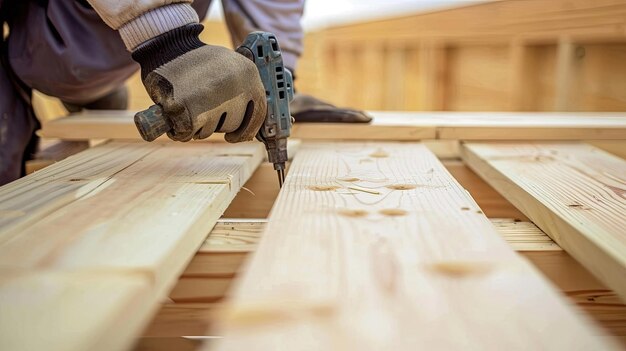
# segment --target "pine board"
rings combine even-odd
[[[585,139],[608,140],[626,139],[626,113],[534,113],[466,112],[392,112],[372,111],[373,121],[369,124],[336,124],[320,123],[294,124],[291,137],[312,140],[367,140],[416,141],[425,139],[474,140],[577,140]],[[133,121],[133,111],[114,111],[98,112],[90,111],[50,121],[44,124],[40,134],[49,138],[72,139],[140,139]],[[222,135],[216,134],[207,140],[223,140]]]
[[[9,317],[0,317],[0,345],[0,349],[23,350],[37,349],[58,350],[113,350],[128,347],[163,299],[227,206],[264,157],[264,151],[260,143],[229,145],[212,145],[204,143],[174,144],[152,144],[140,142],[114,142],[93,148],[0,188],[0,306],[11,306]],[[130,299],[135,303],[131,308],[127,308]],[[78,338],[72,330],[81,330]]]
[[[596,279],[583,267],[553,242],[549,237],[533,224],[529,222],[521,222],[510,219],[495,218],[490,220],[498,232],[512,248],[529,260],[554,284],[582,310],[603,326],[603,332],[617,336],[626,335],[626,307],[614,293]],[[183,278],[183,283],[177,286],[179,296],[193,297],[195,301],[215,301],[225,296],[230,285],[224,283],[224,277],[234,277],[241,272],[240,267],[249,253],[254,252],[267,220],[224,219],[219,221],[181,277],[203,277],[203,280],[196,279],[193,283]],[[143,333],[143,337],[178,337],[188,335],[216,335],[213,325],[221,318],[219,311],[224,307],[221,302],[164,303],[148,328]],[[201,290],[203,295],[198,296]]]
[[[626,161],[594,147],[580,143],[512,143],[498,144],[477,143],[464,145],[462,152],[466,163],[486,181],[502,194],[556,242],[626,301],[626,190]]]
[[[225,311],[218,350],[268,349],[273,350],[314,349],[403,350],[426,346],[435,349],[610,349],[614,347],[593,336],[599,332],[590,322],[577,315],[530,264],[520,258],[503,240],[466,191],[459,186],[433,154],[420,144],[367,144],[327,143],[303,145],[291,166],[289,175],[272,212],[258,248],[233,292],[230,308]],[[398,210],[404,210],[407,214],[396,216],[384,215]],[[395,186],[409,190],[392,190],[386,186]]]

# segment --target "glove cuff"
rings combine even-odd
[[[140,64],[142,80],[151,72],[163,65],[183,55],[188,52],[206,45],[198,37],[204,28],[203,25],[195,23],[176,28],[160,35],[145,42],[135,49],[132,53],[132,58]]]

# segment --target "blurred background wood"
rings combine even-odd
[[[340,105],[369,110],[450,111],[626,111],[626,0],[503,0],[476,4],[379,20],[375,20],[328,28],[306,33],[304,41],[304,53],[297,70],[296,88],[301,92],[312,94]],[[206,21],[202,39],[207,43],[232,47],[225,24],[217,21]],[[129,80],[130,92],[129,108],[134,110],[146,108],[151,103],[137,75]],[[59,115],[59,105],[40,109],[43,120]]]
[[[341,104],[363,109],[482,111],[622,111],[626,109],[626,0],[531,0],[519,1],[509,0],[484,3],[468,6],[331,28],[306,35],[301,77],[306,78],[298,81],[297,86],[301,91],[314,94]],[[355,64],[342,66],[340,59],[348,50]],[[366,76],[347,84],[338,75],[346,77]],[[358,98],[360,90],[372,96],[364,101]],[[320,79],[328,76],[327,71],[338,76],[336,80]],[[369,61],[375,61],[365,70],[360,67]],[[311,70],[313,60],[318,70]]]

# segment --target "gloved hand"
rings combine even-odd
[[[204,26],[197,24],[188,24],[165,33],[142,44],[133,51],[132,56],[141,66],[143,84],[154,103],[162,107],[164,116],[172,127],[168,135],[172,140],[185,141],[207,138],[214,132],[226,132],[225,139],[229,142],[236,142],[252,140],[264,122],[267,108],[264,88],[255,65],[252,61],[237,53],[222,47],[206,45],[199,40],[198,36]]]

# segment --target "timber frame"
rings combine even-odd
[[[264,153],[260,145],[142,143],[133,139],[131,113],[72,116],[47,123],[41,132],[45,137],[72,140],[71,151],[43,153],[47,159],[32,164],[35,173],[0,189],[0,305],[7,306],[0,315],[0,348],[18,350],[37,347],[49,349],[222,350],[300,348],[412,349],[417,344],[448,348],[491,349],[512,348],[611,349],[626,345],[626,160],[626,114],[462,114],[376,113],[373,125],[295,125],[294,135],[301,140],[290,151],[294,156],[284,188],[279,192],[272,166],[261,162]],[[60,333],[55,323],[65,323],[81,333]],[[108,139],[101,145],[82,151],[87,140]],[[435,328],[421,335],[413,327],[419,324]],[[51,290],[59,293],[44,296],[25,292]],[[433,307],[410,304],[423,298]],[[485,340],[480,333],[493,332],[498,335]],[[470,323],[451,323],[459,315]],[[468,298],[475,306],[460,303]]]

